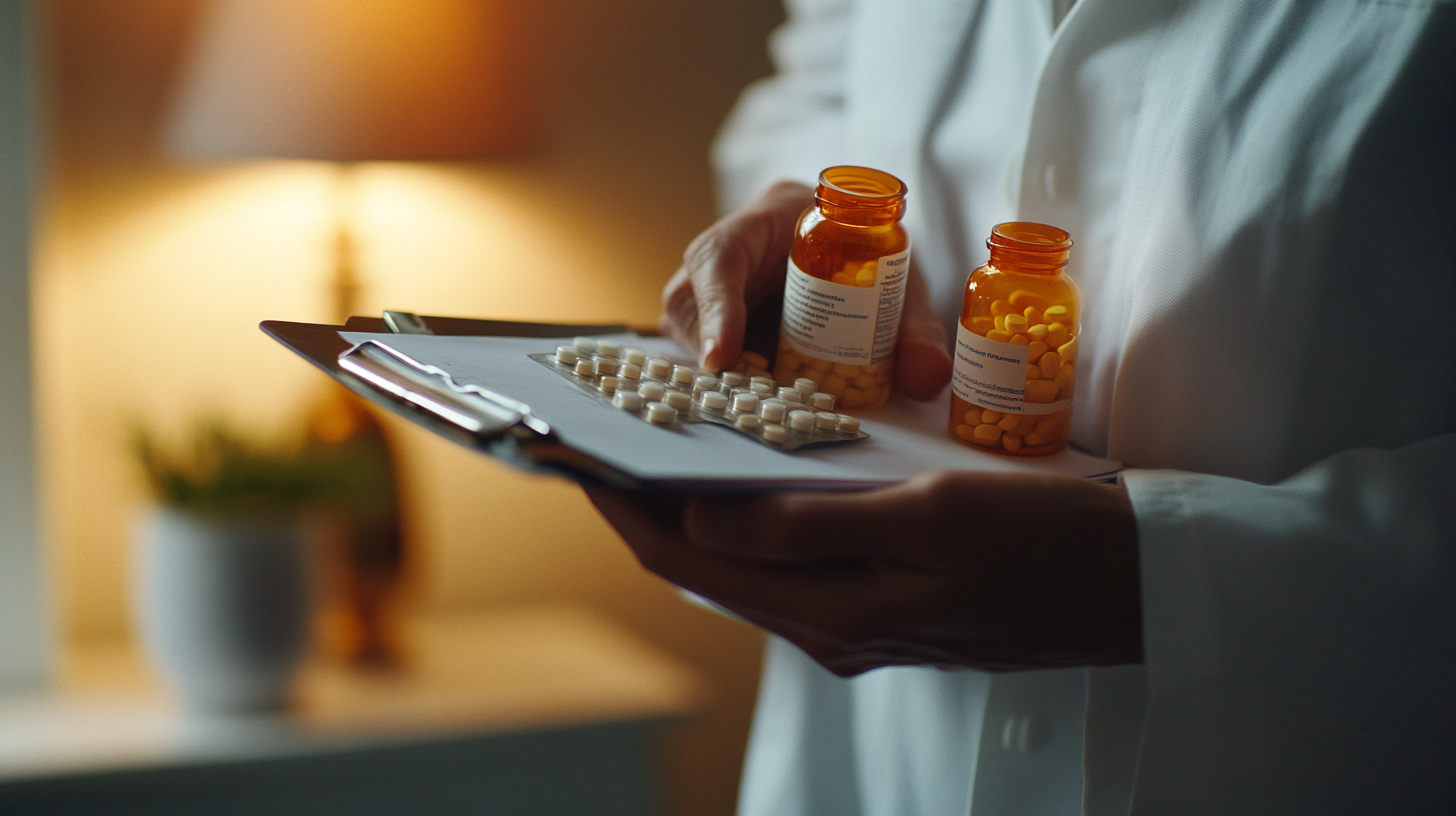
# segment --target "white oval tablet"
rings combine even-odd
[[[622,357],[625,362],[638,366],[643,366],[646,361],[646,354],[644,350],[636,348],[625,348]]]
[[[750,386],[750,390],[761,398],[767,398],[772,396],[774,392],[774,387],[760,383],[755,383]]]
[[[786,404],[782,401],[775,399],[761,401],[758,412],[759,414],[766,422],[782,422],[786,413]]]
[[[752,377],[750,381],[750,387],[755,387],[760,385],[772,389],[776,387],[776,385],[773,379],[768,377]]]
[[[662,383],[648,381],[641,384],[638,389],[638,393],[646,399],[650,401],[660,401],[662,398],[666,389]]]
[[[600,340],[597,344],[597,355],[609,358],[620,358],[622,351],[622,347],[618,344],[614,342],[606,340]]]
[[[595,339],[591,337],[579,336],[574,339],[573,344],[574,348],[581,354],[591,354],[595,352],[597,348],[597,344]]]
[[[577,362],[578,358],[576,351],[571,347],[565,346],[561,346],[556,349],[555,358],[557,362],[566,365],[573,365]]]
[[[599,389],[604,393],[610,395],[615,393],[619,382],[616,377],[608,376],[602,378],[599,384]]]
[[[832,411],[834,407],[835,399],[831,394],[820,392],[810,394],[808,402],[811,406],[817,410],[824,411]]]
[[[594,359],[595,371],[598,375],[612,375],[616,373],[620,363],[614,358],[600,357]]]
[[[783,442],[787,437],[787,431],[783,425],[775,424],[765,424],[762,430],[763,438],[767,441],[777,443]]]
[[[815,425],[820,430],[829,431],[833,431],[836,427],[838,420],[838,415],[832,412],[823,411],[815,413]]]
[[[691,368],[684,366],[674,366],[672,370],[672,381],[676,383],[685,384],[690,384],[694,382],[696,376]]]
[[[745,385],[746,380],[743,374],[737,372],[729,371],[722,374],[721,378],[723,383],[731,387],[739,387]]]
[[[678,391],[667,391],[663,397],[663,402],[676,410],[687,410],[691,405],[692,401],[690,395],[684,392]]]
[[[837,418],[837,431],[842,434],[858,434],[860,428],[860,424],[858,420],[851,416],[840,414]]]
[[[575,372],[578,376],[587,377],[595,376],[595,367],[593,361],[586,359],[578,359],[575,365]]]
[[[717,391],[706,391],[701,394],[700,402],[704,409],[715,413],[721,412],[727,407],[728,399],[725,395]]]
[[[665,379],[671,374],[673,367],[669,361],[659,358],[653,358],[647,361],[646,370],[652,376]]]
[[[695,391],[717,391],[719,383],[718,379],[709,375],[700,375],[694,381],[694,387]]]
[[[649,421],[658,424],[670,424],[676,420],[677,412],[674,408],[661,402],[653,402],[646,405],[646,416]]]
[[[642,374],[642,370],[640,366],[635,364],[627,363],[621,366],[620,373],[621,377],[631,380],[639,380]]]
[[[760,427],[762,423],[759,417],[753,414],[742,414],[736,418],[735,423],[736,427],[745,430],[754,430]]]
[[[749,413],[754,413],[758,405],[758,396],[750,392],[736,394],[732,400],[732,404],[735,411]]]
[[[807,378],[797,378],[794,383],[794,387],[802,392],[806,398],[818,390],[818,385],[814,380]]]
[[[613,403],[616,407],[631,411],[635,411],[641,409],[645,402],[644,398],[638,393],[627,391],[617,391],[613,399]]]
[[[777,392],[777,397],[786,402],[798,404],[803,403],[803,394],[795,388],[787,387],[780,387]]]
[[[794,431],[801,432],[807,432],[814,428],[816,419],[813,412],[805,410],[797,410],[791,412],[788,417],[789,425]]]

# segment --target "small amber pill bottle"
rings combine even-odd
[[[893,175],[867,167],[835,166],[821,172],[814,202],[799,219],[787,269],[782,321],[773,376],[778,383],[790,386],[803,377],[814,382],[817,391],[833,395],[837,406],[845,411],[880,406],[890,395],[896,342],[908,275],[911,238],[901,223],[905,205],[906,185]]]
[[[1080,290],[1065,271],[1072,242],[1066,230],[1029,221],[998,224],[987,241],[990,257],[986,264],[972,272],[967,281],[956,342],[949,428],[953,437],[967,446],[1013,456],[1034,456],[1056,452],[1066,446],[1069,436],[1079,330]]]

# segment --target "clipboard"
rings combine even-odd
[[[1075,475],[1108,482],[1116,478],[1121,464],[1070,449],[1034,460],[1010,458],[970,449],[946,438],[944,403],[895,400],[866,415],[872,438],[824,450],[774,451],[724,428],[660,430],[601,405],[527,357],[577,335],[631,334],[630,327],[618,324],[576,325],[433,317],[387,312],[384,318],[351,318],[344,326],[265,321],[262,330],[361,397],[439,435],[523,469],[614,487],[690,494],[807,490],[860,491],[897,483],[937,468],[1010,472],[1029,471]],[[645,332],[636,335],[646,345],[666,343]],[[538,348],[530,342],[533,337],[547,341]]]
[[[383,318],[351,316],[343,326],[280,321],[262,321],[262,331],[365,400],[466,447],[506,461],[520,468],[578,481],[634,490],[649,487],[634,475],[562,442],[547,424],[534,416],[529,407],[510,397],[467,384],[452,383],[426,365],[384,347],[363,348],[344,339],[339,332],[388,333],[423,333],[446,336],[549,337],[614,334],[632,331],[626,324],[556,324],[416,315],[402,312],[386,312]]]

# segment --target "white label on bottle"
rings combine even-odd
[[[867,287],[852,286],[814,278],[789,261],[784,296],[782,332],[784,338],[793,349],[805,355],[852,365],[876,364],[890,358],[894,352],[908,276],[909,248],[901,252],[878,259],[874,286]]]
[[[1038,415],[1055,413],[1070,408],[1072,399],[1046,403],[1025,403],[1024,397],[1029,351],[1029,347],[987,339],[958,325],[953,371],[952,388],[956,396],[973,404],[1007,413]]]

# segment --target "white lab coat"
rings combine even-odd
[[[986,257],[983,242],[993,223],[1020,217],[1068,228],[1085,304],[1073,443],[1130,465],[1125,479],[1139,523],[1146,667],[1002,674],[891,668],[840,681],[780,640],[771,644],[739,804],[743,816],[1136,813],[1450,812],[1456,809],[1456,281],[1455,6],[1420,2],[1331,2],[1079,0],[1059,22],[1058,3],[800,0],[772,43],[779,74],[747,91],[716,148],[724,207],[738,206],[779,177],[811,183],[820,168],[841,162],[877,166],[906,179],[915,252],[949,328],[966,274]]]

